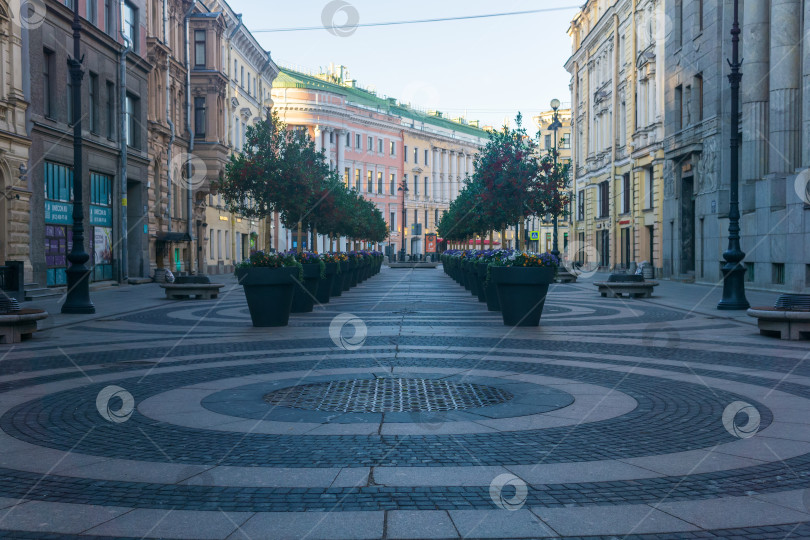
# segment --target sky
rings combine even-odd
[[[345,66],[358,85],[375,89],[380,96],[390,96],[419,108],[440,110],[450,117],[465,116],[469,120],[480,120],[482,125],[502,126],[505,118],[513,118],[520,110],[530,126],[532,116],[549,108],[550,101],[556,97],[567,107],[570,101],[569,75],[563,67],[571,52],[571,43],[566,31],[582,0],[501,0],[497,2],[478,0],[330,0],[299,0],[295,2],[268,2],[264,0],[228,0],[233,9],[243,14],[243,22],[279,65],[316,73],[332,64]],[[488,18],[372,27],[340,28],[355,20],[361,24],[499,13],[549,8],[569,8],[559,11]],[[260,30],[315,27],[306,31],[264,32]],[[339,26],[337,30],[324,28],[324,20]]]

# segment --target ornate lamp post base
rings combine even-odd
[[[74,314],[91,314],[95,313],[95,308],[89,296],[89,283],[90,271],[82,264],[73,264],[66,270],[67,286],[67,295],[66,300],[61,309],[61,313]]]
[[[749,309],[750,305],[745,296],[744,281],[746,272],[746,268],[744,264],[740,262],[735,263],[731,262],[727,262],[722,269],[723,275],[723,296],[717,306],[717,310],[744,310]]]

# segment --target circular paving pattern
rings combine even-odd
[[[431,412],[470,409],[503,403],[514,397],[510,393],[499,388],[474,384],[422,378],[386,378],[344,380],[295,386],[274,391],[263,397],[270,404],[307,410],[343,412]]]
[[[653,302],[600,299],[590,284],[552,287],[540,329],[508,329],[477,300],[438,271],[403,273],[386,271],[310,314],[294,315],[287,329],[251,329],[241,290],[226,291],[217,302],[172,302],[147,311],[74,326],[62,331],[60,348],[38,338],[7,354],[0,367],[0,537],[300,538],[549,537],[729,538],[800,537],[810,529],[810,368],[801,362],[806,349],[757,337],[751,327],[659,306]],[[347,312],[364,321],[369,332],[359,350],[344,350],[329,337],[330,321]]]

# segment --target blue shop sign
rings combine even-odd
[[[64,202],[60,202],[45,200],[45,222],[51,224],[72,225],[73,221],[72,217],[73,207],[72,203]]]
[[[89,221],[91,225],[95,226],[108,227],[112,227],[112,212],[110,207],[94,205],[90,205],[90,216]]]

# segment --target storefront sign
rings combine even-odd
[[[435,253],[436,249],[437,235],[435,234],[426,234],[426,244],[425,253]]]
[[[112,227],[112,212],[110,207],[94,205],[90,205],[89,209],[90,213],[89,223],[94,226],[107,227]]]
[[[72,225],[73,221],[72,216],[73,206],[71,203],[63,202],[58,202],[46,200],[45,203],[45,222],[53,224]]]

